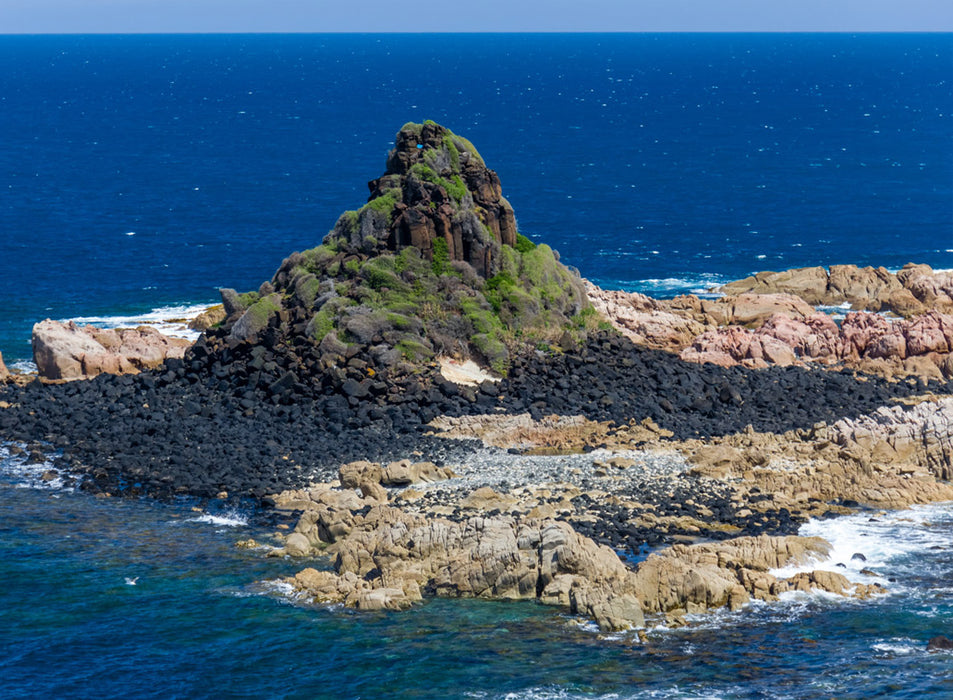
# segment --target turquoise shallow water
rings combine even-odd
[[[428,602],[404,613],[361,614],[341,609],[292,606],[275,579],[295,572],[302,564],[233,547],[236,540],[268,535],[240,513],[197,513],[195,504],[161,505],[145,501],[102,500],[60,489],[26,487],[21,465],[8,459],[0,468],[0,668],[4,697],[283,698],[670,698],[953,697],[953,654],[925,652],[928,638],[953,631],[953,505],[924,508],[868,522],[868,515],[814,525],[834,541],[839,562],[859,548],[893,593],[877,601],[851,602],[825,597],[796,597],[773,606],[755,605],[741,612],[695,619],[690,627],[675,631],[651,629],[645,644],[632,635],[601,636],[591,626],[536,604],[441,600]]]

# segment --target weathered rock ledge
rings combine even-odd
[[[725,285],[718,290],[728,295],[746,292],[795,294],[810,305],[831,305],[850,304],[854,310],[891,311],[905,317],[920,315],[932,310],[942,313],[953,313],[953,271],[935,271],[928,265],[908,263],[896,275],[881,267],[859,267],[852,265],[832,265],[828,270],[822,267],[799,268],[778,272],[766,271]]]
[[[333,571],[307,568],[287,580],[303,597],[318,603],[340,603],[359,609],[403,609],[427,596],[533,600],[593,619],[603,631],[644,627],[646,613],[664,613],[669,624],[682,624],[684,615],[722,608],[737,609],[753,599],[771,601],[786,591],[818,589],[862,598],[884,591],[880,584],[852,585],[841,573],[816,571],[784,579],[772,575],[769,569],[806,564],[829,553],[829,545],[817,538],[785,537],[744,537],[717,543],[675,546],[652,555],[632,571],[612,549],[579,534],[569,523],[548,518],[533,518],[491,511],[456,520],[411,512],[380,502],[380,495],[361,486],[359,492],[323,487],[287,496],[278,503],[305,509],[294,533],[287,538],[284,552],[300,556],[322,554],[333,559]]]

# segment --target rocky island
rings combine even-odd
[[[363,207],[343,213],[320,246],[288,256],[273,276],[255,291],[222,290],[222,310],[194,344],[172,343],[156,361],[155,341],[67,328],[83,337],[78,350],[51,324],[37,324],[33,346],[46,381],[8,382],[0,388],[0,436],[36,452],[58,452],[56,470],[98,495],[251,499],[288,518],[292,526],[271,553],[307,559],[288,581],[304,600],[398,610],[430,596],[530,599],[590,618],[607,630],[643,627],[648,616],[679,626],[687,615],[814,588],[859,598],[880,594],[888,583],[869,570],[864,584],[812,565],[830,554],[826,541],[795,535],[806,519],[953,499],[953,277],[912,264],[897,273],[846,266],[766,273],[726,286],[717,300],[689,296],[666,300],[598,289],[560,262],[557,252],[520,234],[499,180],[469,141],[432,122],[404,125]],[[850,306],[840,323],[815,306]]]

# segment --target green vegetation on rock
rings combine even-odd
[[[404,125],[388,160],[388,172],[371,184],[372,195],[361,209],[345,212],[320,246],[287,257],[271,282],[277,292],[260,298],[255,292],[241,297],[254,328],[263,328],[282,307],[306,330],[304,336],[324,352],[324,362],[344,362],[357,344],[378,357],[391,357],[417,366],[439,355],[472,356],[504,374],[515,353],[564,345],[566,334],[578,336],[594,329],[600,321],[588,302],[579,277],[563,265],[549,246],[535,243],[515,230],[515,218],[508,203],[499,194],[499,183],[470,142],[432,122]],[[447,203],[455,213],[448,217]]]

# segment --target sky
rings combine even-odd
[[[383,32],[652,31],[834,31],[849,32],[894,31],[953,31],[953,2],[949,0],[483,0],[461,3],[450,0],[239,0],[0,0],[0,34],[81,33],[329,32]]]

